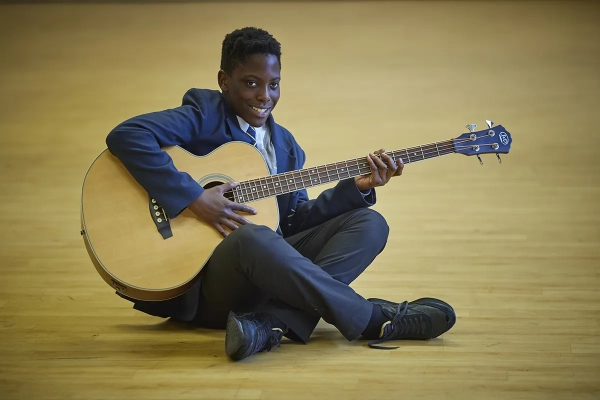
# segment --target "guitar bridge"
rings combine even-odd
[[[155,199],[150,198],[149,203],[149,207],[152,218],[156,226],[158,231],[165,240],[173,236],[172,230],[166,213],[163,208],[159,205]]]

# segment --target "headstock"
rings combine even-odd
[[[472,123],[466,126],[470,133],[466,133],[452,140],[456,152],[469,156],[476,155],[481,164],[483,163],[479,155],[484,154],[495,153],[500,163],[500,153],[504,154],[509,153],[512,142],[511,134],[501,125],[493,127],[493,121],[487,120],[488,129],[479,131],[475,131],[476,125]]]

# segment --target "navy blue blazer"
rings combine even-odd
[[[220,91],[201,89],[190,89],[184,96],[180,107],[138,116],[121,123],[110,132],[106,140],[109,149],[122,163],[140,185],[161,204],[170,218],[174,218],[205,190],[188,173],[176,170],[170,157],[161,147],[177,145],[196,155],[206,155],[225,143],[233,141],[251,142],[250,137],[241,130],[235,114],[224,95]],[[351,210],[373,205],[376,200],[375,190],[365,196],[359,191],[353,179],[347,179],[340,182],[333,188],[324,191],[315,200],[310,200],[305,189],[277,196],[281,232],[284,237],[318,225],[334,217]],[[277,124],[270,114],[267,122],[269,126],[276,156],[278,173],[304,168],[305,154],[289,131]]]
[[[109,149],[123,164],[141,186],[160,203],[170,217],[174,218],[205,190],[188,174],[175,168],[170,157],[161,147],[177,145],[196,155],[206,155],[225,143],[236,141],[250,142],[250,138],[241,129],[235,114],[222,93],[213,90],[191,89],[184,95],[181,107],[138,116],[123,122],[110,132],[106,141]],[[333,188],[324,191],[315,199],[309,200],[306,189],[277,196],[280,219],[280,232],[284,237],[318,225],[336,216],[351,210],[375,204],[376,196],[374,189],[366,197],[359,191],[353,179],[341,181]],[[189,321],[197,317],[201,287],[200,280],[181,296],[164,301],[143,301],[131,299],[117,292],[116,294],[134,303],[134,308],[148,314],[165,318],[172,317],[181,321]],[[268,121],[277,160],[277,171],[281,173],[304,168],[305,154],[289,131],[277,124],[270,114]],[[204,312],[212,313],[204,307]]]

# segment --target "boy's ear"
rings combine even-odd
[[[218,84],[222,91],[225,92],[228,90],[228,82],[227,75],[223,70],[219,70],[218,75]]]

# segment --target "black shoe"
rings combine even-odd
[[[398,347],[392,347],[376,346],[377,344],[396,339],[430,339],[435,338],[451,329],[455,323],[456,317],[454,310],[450,305],[440,300],[432,298],[422,298],[411,302],[395,303],[380,299],[367,299],[374,304],[381,307],[382,312],[390,320],[383,324],[381,329],[380,338],[369,342],[369,347],[379,349],[393,349]]]
[[[275,346],[279,347],[281,339],[284,333],[282,329],[274,327],[269,315],[265,314],[251,313],[237,314],[230,312],[227,320],[225,346],[227,356],[234,361],[241,360],[261,351],[269,351]]]

